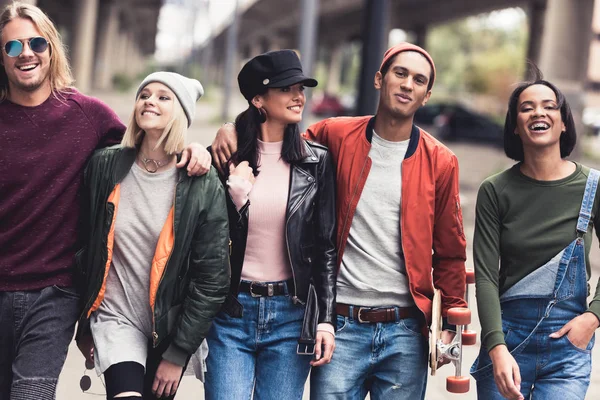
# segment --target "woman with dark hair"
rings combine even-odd
[[[304,76],[297,54],[289,49],[259,55],[245,64],[238,76],[239,88],[249,104],[248,109],[238,116],[235,123],[239,149],[232,157],[226,179],[230,227],[232,278],[228,297],[207,338],[209,349],[205,387],[206,399],[301,399],[310,367],[323,365],[331,360],[334,347],[336,259],[335,240],[335,187],[333,166],[326,148],[301,138],[298,126],[305,102],[304,86],[317,86],[316,80]]]
[[[576,140],[575,126],[569,106],[560,90],[536,72],[536,79],[519,85],[511,94],[504,130],[505,153],[518,162],[512,168],[486,179],[480,187],[477,200],[474,245],[474,256],[478,310],[482,328],[482,345],[480,353],[470,372],[477,381],[478,397],[484,399],[583,399],[590,383],[591,365],[591,350],[594,344],[594,332],[600,324],[600,282],[590,305],[586,304],[590,274],[589,254],[594,226],[598,235],[599,221],[597,188],[600,172],[565,159],[574,148]]]

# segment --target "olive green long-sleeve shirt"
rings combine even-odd
[[[479,317],[482,325],[482,343],[489,351],[497,345],[505,343],[502,329],[500,295],[530,273],[547,262],[576,238],[576,226],[589,168],[576,163],[576,171],[568,177],[554,181],[538,181],[521,174],[519,164],[515,164],[512,168],[486,179],[480,187],[477,198],[474,243],[474,260],[476,276],[476,291]],[[587,277],[589,282],[591,272],[589,257],[593,229],[600,229],[599,201],[600,193],[596,193],[591,220],[584,238],[585,244]],[[588,310],[600,318],[600,280]]]

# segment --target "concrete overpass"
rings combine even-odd
[[[144,70],[147,58],[154,55],[158,16],[163,0],[26,0],[25,2],[39,6],[53,20],[67,45],[77,87],[85,92],[92,88],[105,89],[112,87],[113,76],[119,73],[132,77]],[[0,7],[4,7],[11,0],[0,0]]]
[[[528,15],[529,29],[528,58],[540,66],[546,78],[555,82],[566,92],[571,102],[583,103],[582,92],[587,89],[592,97],[600,91],[600,0],[363,0],[320,0],[316,20],[318,54],[326,54],[329,64],[327,70],[334,76],[340,68],[341,47],[361,38],[366,19],[365,15],[374,4],[378,4],[384,26],[379,46],[381,50],[371,57],[362,58],[368,63],[372,63],[370,75],[374,74],[386,45],[387,35],[391,29],[399,28],[411,33],[417,44],[424,45],[428,27],[458,18],[510,7],[522,7]],[[265,51],[278,48],[299,48],[301,23],[307,23],[301,18],[303,1],[293,0],[257,0],[249,3],[238,14],[236,63],[232,70],[236,73],[239,69],[239,62]],[[209,70],[210,79],[221,83],[225,81],[224,72],[232,69],[225,67],[227,47],[227,26],[223,26],[199,51],[195,58],[204,60],[203,67]],[[575,109],[581,108],[583,104],[574,104]],[[328,79],[328,86],[336,80]]]

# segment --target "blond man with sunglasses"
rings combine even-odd
[[[119,143],[126,128],[112,110],[100,101],[82,94],[72,87],[73,80],[63,44],[53,23],[38,7],[14,1],[0,13],[0,50],[2,54],[0,74],[0,400],[54,399],[58,377],[63,366],[76,321],[80,313],[80,301],[72,274],[75,254],[80,245],[78,238],[78,226],[80,218],[80,194],[84,167],[95,149]],[[196,175],[205,173],[210,165],[210,157],[200,145],[184,149],[181,166],[187,165],[188,173]]]

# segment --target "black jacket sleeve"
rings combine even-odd
[[[319,323],[327,322],[336,327],[336,316],[335,307],[337,268],[336,233],[335,183],[335,170],[329,151],[319,161],[317,188],[317,194],[315,200],[315,210],[317,218],[315,220],[315,257],[312,274],[318,298],[319,308]]]

